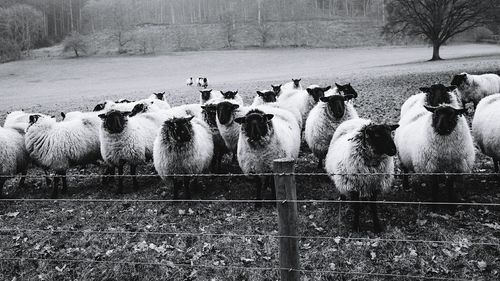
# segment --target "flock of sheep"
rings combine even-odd
[[[431,173],[467,173],[472,171],[475,155],[472,135],[483,153],[493,158],[497,172],[500,158],[500,109],[500,77],[494,74],[474,75],[464,73],[454,76],[450,87],[439,84],[421,88],[419,93],[409,98],[402,106],[400,124],[377,124],[367,119],[360,118],[354,106],[358,94],[350,84],[324,87],[313,85],[303,89],[299,79],[280,85],[273,85],[271,90],[258,91],[251,105],[245,105],[238,91],[200,90],[200,103],[171,107],[167,101],[165,93],[156,93],[145,99],[136,101],[125,100],[106,101],[96,105],[93,112],[76,112],[62,113],[62,121],[40,113],[13,112],[8,115],[0,133],[0,189],[6,179],[20,173],[25,176],[30,163],[55,173],[52,196],[57,197],[61,179],[63,190],[67,188],[65,174],[70,167],[100,162],[106,169],[102,182],[109,182],[118,168],[118,175],[124,175],[124,165],[129,165],[134,188],[138,188],[136,168],[152,160],[158,174],[165,180],[172,175],[222,172],[222,156],[230,153],[245,174],[271,173],[273,160],[283,158],[298,158],[303,138],[318,159],[318,165],[327,171],[339,192],[355,201],[362,199],[377,200],[378,195],[391,189],[394,171],[394,157],[398,154],[404,172]],[[173,197],[178,198],[181,187],[186,198],[190,198],[191,177],[173,178]],[[455,197],[454,184],[459,189],[463,188],[463,177],[455,176],[445,180],[451,201]],[[256,177],[256,197],[261,200],[263,191],[274,183],[269,177]],[[472,101],[476,109],[471,133],[465,115],[465,104]],[[375,231],[381,230],[375,204],[370,203]],[[359,227],[360,204],[354,203],[354,229]],[[118,191],[123,190],[123,177],[117,177]],[[439,184],[436,176],[433,187],[433,195],[437,195]],[[407,175],[403,185],[409,185]],[[25,182],[22,176],[20,186]]]

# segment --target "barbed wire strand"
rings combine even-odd
[[[350,275],[360,275],[382,277],[417,279],[434,280],[455,280],[464,281],[469,279],[438,277],[434,277],[411,275],[403,275],[384,273],[360,272],[339,271],[331,270],[320,270],[298,269],[274,267],[228,266],[202,265],[184,264],[153,262],[104,261],[77,259],[59,259],[37,258],[10,258],[0,257],[0,260],[7,261],[32,261],[78,263],[94,263],[120,265],[144,265],[176,267],[198,268],[220,270],[227,270],[231,269],[234,270],[257,271],[281,271],[283,270],[314,274],[322,273],[325,274]]]
[[[461,244],[481,246],[489,246],[500,247],[500,244],[496,243],[476,242],[470,242],[442,240],[401,239],[387,238],[345,237],[338,236],[336,237],[324,236],[292,236],[282,235],[260,234],[210,233],[167,232],[147,231],[112,231],[106,230],[102,231],[88,230],[72,230],[50,229],[28,229],[11,228],[7,229],[0,229],[0,236],[2,232],[29,232],[52,233],[90,234],[107,235],[117,235],[121,234],[132,235],[143,235],[166,236],[197,236],[220,237],[243,238],[267,238],[276,239],[285,238],[306,239],[329,240],[340,241],[361,241],[373,243],[376,242],[395,242],[410,243]]]
[[[265,204],[274,203],[288,203],[311,204],[335,203],[339,204],[344,203],[382,204],[389,205],[438,205],[449,206],[453,205],[466,206],[491,207],[499,207],[500,203],[482,202],[442,202],[420,201],[379,201],[329,200],[278,200],[271,200],[233,199],[228,200],[224,199],[84,199],[62,198],[58,199],[40,198],[2,198],[0,202],[51,202],[55,203],[59,202],[88,203],[261,203]]]

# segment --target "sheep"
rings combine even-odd
[[[252,106],[256,106],[265,104],[269,103],[273,103],[277,101],[277,96],[276,92],[268,90],[265,90],[261,91],[257,91],[257,97],[256,95],[253,101]]]
[[[275,96],[279,96],[281,94],[281,90],[282,84],[273,84],[271,85],[272,91],[277,95]]]
[[[12,122],[13,115],[9,114],[11,120],[2,127],[0,127],[0,198],[4,198],[3,187],[8,176],[12,176],[21,173],[22,175],[19,185],[21,188],[24,184],[30,159],[29,155],[26,149],[24,135],[24,129],[25,125],[21,124],[21,122]]]
[[[280,108],[265,106],[265,105],[249,109],[245,116],[235,118],[235,122],[241,125],[238,143],[237,152],[239,166],[245,174],[265,173],[272,172],[272,167],[274,159],[287,158],[297,159],[299,154],[301,132],[300,128],[297,124],[294,116],[289,112]],[[263,177],[258,177],[256,184],[256,194],[257,200],[262,200],[262,187],[266,187],[269,182],[272,186],[272,178],[269,177],[263,181]]]
[[[201,90],[200,93],[200,104],[202,105],[212,100],[217,100],[224,99],[224,96],[223,96],[221,91],[218,91],[210,89],[211,90]]]
[[[474,108],[476,108],[481,99],[489,95],[493,94],[500,93],[500,75],[494,74],[472,75],[464,72],[454,76],[452,80],[451,84],[457,87],[463,103],[465,104],[473,101]]]
[[[403,172],[406,174],[410,171],[421,173],[467,173],[472,171],[475,159],[475,153],[471,133],[466,118],[462,115],[467,111],[462,108],[458,109],[450,105],[445,104],[435,107],[424,105],[424,111],[410,111],[400,122],[401,127],[396,132],[395,139]],[[453,185],[456,185],[460,190],[463,189],[463,176],[455,176],[457,177],[448,178],[446,183],[449,200],[455,195]],[[433,179],[432,196],[434,201],[437,201],[437,194],[439,186],[439,179],[436,175]],[[403,187],[408,187],[409,183],[408,175],[405,175],[403,182]]]
[[[200,87],[201,87],[203,82],[203,78],[202,77],[198,77],[197,82],[197,86]]]
[[[320,102],[310,111],[305,126],[305,139],[314,156],[318,158],[318,169],[323,168],[323,161],[327,154],[332,137],[337,127],[343,122],[352,119],[359,118],[358,114],[353,105],[349,101],[355,98],[355,95],[349,94],[345,95],[337,94],[319,98]]]
[[[138,184],[136,176],[136,169],[138,165],[142,165],[153,158],[153,146],[155,139],[162,124],[169,116],[162,111],[141,114],[133,117],[128,117],[132,112],[124,112],[116,110],[110,110],[104,113],[98,115],[102,120],[102,124],[100,128],[100,149],[103,160],[111,167],[118,167],[118,173],[119,177],[118,186],[118,192],[123,192],[123,169],[125,164],[130,165],[130,173],[132,176],[134,190],[138,190]]]
[[[208,124],[193,116],[187,116],[183,117],[175,117],[167,119],[163,124],[158,135],[155,140],[153,155],[155,169],[162,178],[166,181],[167,175],[176,174],[197,174],[205,172],[208,170],[212,161],[214,149],[211,130]],[[190,193],[189,189],[190,181],[190,177],[184,177],[183,184],[186,198],[190,200]],[[178,192],[179,180],[174,179],[173,198],[178,199]]]
[[[245,105],[244,104],[243,99],[239,93],[238,95],[238,90],[234,91],[227,91],[225,92],[221,91],[221,93],[223,97],[224,100],[229,100],[233,101],[241,106]]]
[[[202,106],[202,112],[203,118],[202,120],[208,124],[211,130],[214,144],[214,155],[213,160],[212,171],[217,173],[221,171],[222,158],[226,153],[230,152],[223,139],[217,125],[217,103],[209,102]]]
[[[300,113],[301,117],[301,124],[305,124],[308,115],[310,111],[319,101],[320,98],[325,96],[325,92],[329,91],[332,87],[330,86],[323,88],[316,85],[311,85],[305,90],[298,91],[291,95],[286,93],[283,94],[278,97],[278,103],[284,108],[293,108],[297,109]]]
[[[483,154],[493,158],[494,168],[495,173],[499,173],[500,149],[500,144],[499,140],[500,134],[500,128],[498,120],[500,119],[500,94],[495,94],[486,97],[479,102],[472,123],[472,135],[477,145]]]
[[[394,157],[397,153],[395,144],[391,134],[400,125],[376,124],[370,120],[364,119],[351,119],[341,124],[336,131],[333,137],[325,159],[325,168],[338,191],[344,195],[349,195],[352,201],[358,201],[367,198],[372,201],[377,201],[377,196],[381,193],[389,191],[394,178]],[[376,204],[370,204],[373,221],[373,228],[375,233],[379,233],[382,229],[379,221]],[[353,202],[354,215],[353,226],[354,230],[359,231],[359,220],[360,206],[359,202]],[[375,175],[358,175],[360,174],[377,174]]]
[[[206,89],[209,85],[209,84],[208,80],[205,76],[202,81],[202,87]]]
[[[132,111],[134,107],[138,104],[143,103],[150,103],[155,105],[159,109],[168,109],[171,107],[169,103],[163,100],[161,100],[156,97],[148,97],[150,98],[135,101],[131,102],[118,103],[113,101],[108,100],[98,104],[94,107],[93,111],[97,112],[102,111],[107,111],[112,109],[120,111]]]
[[[226,146],[233,154],[233,162],[237,161],[236,154],[237,156],[237,146],[239,137],[240,129],[240,125],[233,120],[236,118],[244,115],[246,108],[241,108],[240,105],[231,101],[224,101],[217,104],[216,108],[217,114],[217,127],[224,142]]]
[[[406,115],[409,115],[411,119],[415,113],[407,113],[416,110],[420,112],[425,111],[424,105],[433,106],[438,106],[444,104],[448,104],[454,107],[459,107],[460,105],[459,99],[455,93],[456,86],[445,86],[442,84],[435,84],[428,87],[422,87],[419,89],[421,93],[414,95],[407,99],[401,108],[400,116],[402,120]]]
[[[292,82],[289,82],[283,85],[280,85],[280,90],[279,94],[276,94],[280,97],[286,97],[292,95],[296,94],[295,93],[303,91],[303,89],[301,83],[300,84],[301,79],[292,79]]]
[[[162,101],[166,101],[166,92],[157,92],[159,93],[154,93],[148,98],[152,100],[157,99]]]
[[[193,77],[189,77],[191,78],[186,79],[186,85],[188,86],[192,86],[194,84],[193,79]]]
[[[53,188],[52,197],[57,199],[59,181],[62,177],[63,191],[67,190],[66,173],[70,167],[77,165],[95,164],[100,158],[99,148],[100,144],[96,128],[95,119],[91,118],[76,118],[69,121],[57,122],[54,118],[42,115],[34,114],[29,117],[30,123],[26,131],[25,138],[25,144],[31,158],[34,163],[46,169],[54,170],[57,173],[53,180]]]

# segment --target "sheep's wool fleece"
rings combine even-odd
[[[312,151],[314,155],[320,159],[324,159],[328,151],[330,143],[335,131],[340,124],[348,120],[359,118],[358,114],[351,103],[345,103],[345,112],[342,118],[336,119],[330,109],[328,104],[320,101],[310,112],[305,125],[305,139],[309,147]]]
[[[244,116],[248,110],[245,106],[244,108],[240,107],[233,112],[233,116],[228,124],[223,125],[219,121],[218,116],[216,120],[217,122],[217,126],[220,134],[225,143],[226,147],[232,152],[236,152],[238,143],[241,125],[233,121],[235,120],[233,119]]]
[[[394,164],[394,157],[390,157],[386,155],[374,155],[369,147],[364,147],[360,134],[363,134],[363,129],[372,122],[365,119],[354,119],[345,122],[340,125],[334,135],[325,161],[325,168],[328,173],[332,175],[330,177],[334,182],[336,187],[340,193],[347,194],[353,191],[357,191],[362,198],[370,197],[381,192],[388,192],[393,182]],[[378,174],[376,175],[354,175],[359,173],[366,174]],[[388,175],[380,175],[381,172]]]
[[[420,93],[412,96],[407,99],[401,108],[400,119],[400,125],[404,124],[411,121],[415,116],[420,114],[424,112],[429,112],[425,109],[424,105],[426,105],[426,93]],[[451,102],[449,105],[455,108],[460,108],[461,104],[457,95],[454,91],[453,93],[449,93],[450,98]]]
[[[19,131],[15,129],[5,128],[0,127],[0,175],[13,175],[22,171],[26,170],[29,163],[29,156],[26,150],[24,137]]]
[[[283,95],[278,98],[278,104],[283,108],[293,108],[297,109],[300,113],[301,117],[301,124],[305,124],[307,117],[309,113],[316,104],[313,97],[309,95],[309,93],[305,90],[300,90],[302,91],[297,91],[292,94],[287,95]]]
[[[211,131],[207,123],[195,117],[191,122],[194,135],[190,142],[181,145],[177,144],[175,140],[166,143],[166,139],[163,135],[164,133],[162,129],[155,140],[154,149],[154,165],[156,170],[161,177],[165,179],[164,175],[175,174],[192,174],[202,173],[208,170],[212,161],[214,148]]]
[[[267,135],[256,143],[250,142],[244,131],[240,130],[237,153],[240,167],[244,173],[256,173],[271,172],[274,159],[289,158],[297,159],[299,154],[301,131],[293,114],[288,111],[274,107],[264,106],[255,107],[267,114],[273,114],[274,116],[271,120],[271,127]]]
[[[101,126],[100,134],[101,144],[101,153],[104,161],[111,165],[118,166],[123,161],[131,165],[137,165],[144,164],[153,157],[153,145],[160,128],[167,116],[168,115],[159,113],[147,113],[128,118],[127,124],[123,132],[115,134],[110,134]]]
[[[395,137],[395,141],[402,166],[409,170],[419,173],[435,173],[439,172],[462,173],[471,172],[475,161],[475,153],[471,133],[465,117],[458,117],[457,125],[451,134],[446,136],[438,135],[432,126],[432,113],[428,112],[417,115],[412,122],[403,124],[396,130]]]
[[[460,89],[460,94],[463,100],[467,102],[473,101],[476,104],[478,104],[482,98],[492,94],[500,93],[500,76],[495,74],[491,74],[475,75],[467,74],[467,80],[470,85]]]
[[[500,160],[500,122],[497,120],[500,120],[500,94],[495,94],[485,98],[478,104],[472,124],[472,131],[474,139],[481,150],[484,154],[493,158],[496,160]]]
[[[28,127],[25,137],[26,147],[33,161],[43,167],[57,171],[65,171],[73,165],[94,163],[100,158],[99,151],[98,125],[92,122],[96,119],[76,119],[69,121],[58,122],[53,118],[45,116],[40,116],[37,122]]]

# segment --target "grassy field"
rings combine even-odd
[[[103,187],[97,177],[69,179],[69,192],[62,197],[70,199],[132,199],[116,203],[59,201],[33,202],[0,202],[0,258],[15,257],[42,258],[46,261],[0,261],[0,280],[276,280],[280,277],[276,271],[254,269],[278,267],[278,252],[276,211],[271,205],[257,210],[252,204],[229,202],[181,203],[162,203],[133,201],[147,199],[171,199],[171,193],[157,177],[140,178],[141,191],[117,195],[112,187]],[[202,75],[211,78],[213,88],[238,89],[250,101],[256,89],[268,88],[270,84],[301,76],[305,84],[327,84],[351,82],[360,95],[355,104],[360,116],[382,122],[398,122],[400,105],[420,87],[439,82],[448,84],[453,74],[464,71],[473,73],[500,72],[500,46],[466,45],[443,48],[443,57],[454,59],[437,62],[424,62],[430,51],[426,48],[386,48],[338,50],[272,50],[184,53],[161,57],[121,58],[94,58],[79,60],[26,61],[0,65],[0,110],[2,118],[8,111],[21,108],[53,114],[74,109],[90,109],[100,99],[121,97],[138,98],[156,91],[166,90],[173,105],[197,100],[196,90],[183,85],[185,77]],[[453,210],[442,209],[434,210],[427,206],[386,204],[380,207],[380,215],[386,231],[378,235],[372,234],[368,211],[362,217],[362,232],[356,233],[349,228],[352,215],[346,204],[320,203],[300,203],[299,208],[299,235],[331,237],[336,239],[300,239],[301,267],[306,270],[347,272],[351,274],[337,274],[329,272],[305,273],[301,280],[424,280],[417,278],[392,277],[351,273],[389,274],[472,280],[498,280],[500,273],[500,215],[498,207],[474,206],[459,206]],[[252,182],[244,178],[215,178],[210,180],[214,187],[194,190],[194,199],[231,200],[253,198]],[[498,178],[477,175],[466,179],[468,202],[500,202]],[[335,200],[339,197],[328,178],[318,177],[297,177],[298,198]],[[412,189],[404,190],[398,178],[391,192],[383,198],[388,201],[430,201],[427,179],[412,177]],[[48,198],[49,192],[40,179],[29,179],[25,190],[18,190],[14,180],[6,184],[9,195],[14,198]],[[299,172],[318,172],[315,160],[305,146],[295,168]],[[479,153],[474,171],[479,173],[492,171],[492,162]],[[96,166],[73,169],[70,174],[98,175],[99,170]],[[226,158],[224,164],[228,171],[237,173],[239,169]],[[154,168],[150,165],[139,170],[143,174],[154,174]],[[95,263],[74,263],[74,259],[89,259]],[[191,235],[198,233],[235,235],[231,236]],[[40,170],[32,170],[29,175],[41,175]],[[22,231],[22,229],[35,229],[44,231]]]

